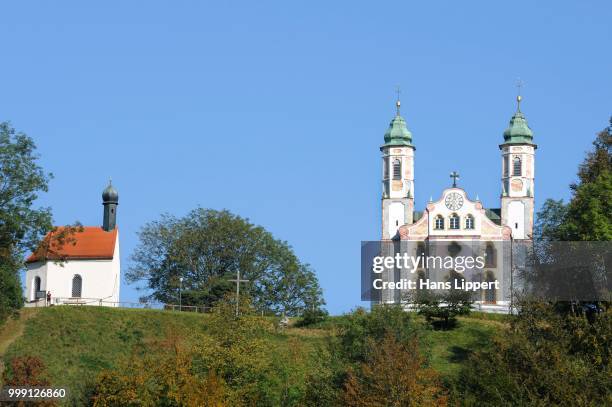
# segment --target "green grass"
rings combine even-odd
[[[478,318],[463,317],[459,319],[457,326],[453,329],[447,330],[435,330],[428,327],[424,332],[422,346],[424,351],[428,356],[432,367],[439,372],[444,380],[449,381],[455,380],[458,376],[461,369],[462,365],[473,351],[478,350],[490,345],[493,336],[501,334],[504,328],[502,323],[495,321],[482,320]]]
[[[35,317],[28,320],[22,335],[10,345],[3,358],[5,362],[16,356],[26,355],[38,357],[44,362],[52,384],[58,387],[67,386],[74,394],[83,395],[101,370],[114,367],[116,362],[129,355],[136,344],[164,339],[167,331],[173,329],[188,340],[203,329],[205,317],[201,314],[177,313],[156,310],[116,309],[97,307],[51,307],[40,310]]]
[[[197,335],[205,332],[208,315],[155,310],[129,309],[118,309],[99,307],[77,307],[59,306],[39,310],[23,321],[23,332],[16,338],[12,335],[10,344],[2,357],[6,363],[13,357],[26,355],[39,357],[46,365],[49,378],[54,387],[67,387],[73,394],[75,404],[83,404],[87,398],[87,393],[100,371],[116,367],[121,360],[129,357],[136,345],[143,345],[147,350],[160,348],[146,345],[166,338],[172,330],[189,344],[196,340]],[[460,318],[457,328],[450,330],[434,330],[420,317],[414,315],[414,322],[423,326],[421,350],[427,355],[432,367],[441,373],[443,380],[455,380],[469,353],[488,345],[492,337],[500,334],[507,325],[507,316],[474,315]],[[324,343],[329,335],[333,335],[344,317],[331,317],[316,326],[300,328],[291,327],[281,332],[269,334],[271,354],[288,354],[292,347],[299,346],[305,350],[305,355],[317,355],[313,351],[317,345]],[[305,372],[313,364],[313,360],[303,360],[299,369]],[[0,329],[0,338],[7,332]]]

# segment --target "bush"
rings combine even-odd
[[[369,313],[361,307],[352,313],[347,315],[345,319],[341,321],[340,326],[339,341],[338,345],[340,354],[344,356],[349,362],[365,362],[369,345],[368,340],[380,341],[389,333],[401,342],[405,342],[411,339],[417,335],[417,329],[411,322],[411,317],[409,313],[405,311],[401,305],[384,305],[374,306]]]
[[[438,375],[434,370],[425,366],[425,359],[419,354],[416,337],[406,343],[399,342],[391,332],[387,332],[383,339],[377,342],[371,341],[367,361],[360,364],[357,370],[350,369],[344,386],[343,401],[346,406],[362,407],[371,406],[421,406],[432,405],[442,406],[446,405],[447,397],[441,386]]]
[[[306,310],[298,320],[295,325],[297,327],[303,327],[315,325],[325,321],[328,316],[328,314],[325,310],[321,309],[316,309],[312,310]]]
[[[519,315],[513,321],[507,334],[496,339],[492,348],[477,352],[471,356],[462,372],[458,387],[457,399],[468,405],[528,405],[575,406],[610,405],[612,398],[609,389],[609,379],[612,373],[609,363],[611,350],[609,341],[612,336],[611,312],[600,314],[592,324],[586,318],[557,314],[551,305],[539,303],[521,303]]]
[[[456,325],[456,317],[460,315],[466,315],[470,313],[472,302],[470,293],[466,291],[455,289],[450,289],[441,292],[426,290],[418,290],[413,302],[419,314],[423,316],[436,327],[436,325],[448,330]],[[455,272],[450,279],[463,279]]]
[[[4,372],[3,381],[5,386],[36,386],[47,387],[51,385],[50,381],[47,378],[45,365],[39,358],[30,356],[23,356],[11,359],[8,370]],[[55,406],[58,404],[53,400],[46,400],[36,403],[37,406]]]
[[[217,407],[228,406],[226,385],[214,372],[201,376],[195,375],[193,367],[193,356],[175,337],[154,346],[163,351],[164,357],[153,357],[148,354],[143,357],[134,354],[130,359],[123,362],[118,369],[111,371],[104,371],[98,376],[92,401],[94,406],[139,405],[182,406],[192,406],[192,405]]]

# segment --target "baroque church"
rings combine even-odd
[[[471,251],[486,257],[485,268],[479,275],[473,275],[468,278],[480,281],[509,280],[503,252],[515,243],[527,243],[532,239],[534,216],[534,167],[536,146],[533,142],[533,134],[520,108],[521,96],[517,96],[517,109],[503,134],[503,140],[500,146],[500,208],[485,208],[478,197],[471,198],[464,189],[457,186],[458,173],[452,172],[453,186],[444,190],[437,200],[430,199],[423,211],[415,211],[415,143],[404,119],[400,114],[400,100],[396,102],[397,112],[384,136],[384,143],[380,148],[382,156],[382,242],[394,242],[403,246],[402,251],[411,251],[415,254],[433,251],[435,246],[468,244]],[[509,295],[498,290],[479,293],[474,295],[475,306],[483,311],[502,312],[507,311],[509,304]],[[400,293],[386,292],[377,302],[395,303],[401,301]],[[386,277],[390,281],[401,279],[406,276],[396,272]],[[419,270],[425,274],[429,274],[429,270]]]
[[[102,192],[103,217],[101,226],[85,226],[70,238],[74,241],[58,247],[52,243],[45,249],[39,249],[30,255],[26,262],[26,307],[66,304],[108,306],[118,306],[120,285],[120,266],[119,233],[116,222],[119,193],[110,183]],[[61,229],[61,227],[50,233],[44,238],[53,242],[51,235]]]

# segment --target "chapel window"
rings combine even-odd
[[[36,299],[37,298],[37,294],[41,291],[41,278],[38,276],[36,276],[34,280],[34,299]]]
[[[72,280],[72,293],[71,297],[76,298],[80,298],[82,293],[82,277],[79,275],[75,275]]]
[[[401,162],[399,159],[395,159],[393,162],[393,179],[396,180],[401,180]]]
[[[434,229],[439,230],[443,230],[444,228],[444,218],[440,215],[438,215],[435,219]]]

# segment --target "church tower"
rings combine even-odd
[[[380,148],[382,155],[382,240],[392,239],[397,233],[400,226],[413,223],[414,199],[414,154],[415,148],[412,143],[412,135],[407,128],[405,120],[400,114],[400,104],[399,97],[396,103],[396,115],[392,120],[384,137],[385,142]]]
[[[102,194],[103,204],[104,208],[103,221],[103,230],[108,232],[114,230],[116,226],[116,212],[118,204],[118,193],[116,189],[112,186],[112,182],[109,180],[109,185],[105,188]]]
[[[517,110],[510,120],[509,126],[504,133],[504,143],[500,145],[502,161],[502,179],[501,212],[502,225],[508,225],[512,231],[513,240],[533,239],[534,203],[535,151],[537,147],[533,142],[533,134],[527,123],[525,116],[520,109],[521,98],[520,94],[517,98]]]

